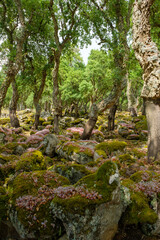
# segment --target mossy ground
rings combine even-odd
[[[95,143],[95,147],[91,149],[88,147],[84,148],[78,143],[79,135],[74,135],[71,141],[67,136],[64,125],[60,128],[63,135],[58,137],[61,139],[60,145],[68,156],[74,153],[80,154],[84,154],[93,160],[84,166],[76,165],[74,167],[85,174],[73,187],[83,186],[90,191],[97,191],[103,198],[91,200],[81,196],[77,195],[68,199],[64,199],[56,197],[52,200],[52,203],[61,206],[69,212],[83,214],[86,208],[95,208],[96,205],[103,202],[107,202],[111,200],[112,193],[117,186],[116,180],[112,184],[108,184],[110,174],[114,174],[116,170],[114,162],[118,165],[122,184],[130,189],[132,202],[128,207],[123,216],[125,225],[148,223],[152,224],[156,221],[157,217],[151,206],[151,197],[146,195],[143,191],[135,191],[134,186],[144,179],[143,174],[149,175],[147,182],[153,180],[159,182],[159,176],[160,166],[159,162],[152,164],[147,163],[146,155],[147,149],[145,140],[141,138],[138,140],[128,140],[118,134],[117,128],[120,121],[129,124],[135,124],[135,128],[131,130],[139,135],[142,130],[147,130],[146,117],[140,116],[133,118],[124,112],[116,114],[115,129],[112,133],[107,132],[107,115],[99,116],[96,128],[104,132],[105,140],[99,144]],[[0,166],[0,185],[6,188],[2,187],[3,191],[0,190],[0,219],[6,219],[6,208],[9,198],[9,204],[18,211],[18,217],[27,229],[37,230],[37,237],[47,231],[51,233],[54,229],[50,225],[53,220],[49,211],[49,206],[48,202],[35,211],[32,215],[36,214],[36,222],[32,225],[29,224],[29,212],[16,206],[16,199],[28,195],[37,196],[38,189],[43,186],[55,188],[62,185],[70,185],[69,180],[54,172],[55,165],[60,165],[63,171],[70,173],[70,165],[72,165],[67,158],[60,156],[54,158],[44,157],[42,153],[37,151],[36,155],[34,152],[22,154],[22,156],[15,156],[15,150],[19,145],[18,140],[21,135],[13,134],[12,137],[14,142],[2,144],[0,146],[0,160],[3,167],[8,166],[4,171]],[[34,122],[33,115],[29,114],[23,122],[23,128],[26,129],[26,139]],[[76,127],[77,124],[83,124],[86,120],[79,119],[74,121],[73,118],[65,117],[66,128],[72,125]],[[53,116],[44,119],[40,119],[41,129],[50,123],[53,123]],[[100,157],[96,162],[92,159],[95,151]],[[46,219],[49,223],[45,229],[43,224]],[[26,144],[20,144],[26,150],[29,146]],[[46,172],[49,172],[48,177],[44,177]],[[44,170],[49,166],[51,171]],[[111,134],[116,140],[112,140]],[[5,194],[7,189],[9,195]],[[99,171],[96,170],[100,166]],[[156,195],[160,198],[160,194]]]

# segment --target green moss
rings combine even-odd
[[[35,119],[30,117],[26,120],[25,119],[25,123],[28,124],[33,124],[35,121]]]
[[[49,116],[48,118],[47,116],[47,121],[50,122],[52,122],[53,124],[54,118],[53,116]]]
[[[64,199],[66,200],[56,197],[53,199],[51,204],[53,204],[56,208],[56,205],[59,206],[63,207],[63,211],[65,212],[69,212],[73,214],[77,214],[84,215],[86,209],[94,208],[97,202],[96,200],[92,200],[92,201],[80,196],[81,195],[77,195],[69,199]]]
[[[111,184],[109,184],[109,180],[111,175],[114,175],[116,171],[116,167],[114,163],[110,161],[107,161],[100,167],[96,173],[88,175],[77,182],[76,186],[81,185],[86,185],[87,188],[95,190],[100,194],[102,195],[104,201],[110,201],[112,197],[112,192],[117,186],[117,182],[115,181]]]
[[[19,161],[17,162],[16,167],[16,171],[28,171],[26,172],[30,171],[41,170],[46,169],[46,163],[44,158],[41,152],[39,151],[33,151],[35,152],[25,153],[21,156]]]
[[[100,150],[96,150],[95,152],[100,156],[104,158],[107,158],[107,156],[105,152],[106,151]]]
[[[26,131],[30,131],[31,126],[29,126],[25,124],[21,125],[21,127]]]
[[[46,120],[40,117],[39,120],[39,122],[42,126],[43,121],[44,123],[45,121]]]
[[[121,183],[122,185],[128,188],[130,188],[130,187],[135,185],[134,181],[130,179],[124,179]]]
[[[111,183],[112,184],[109,183],[110,177],[110,176],[115,174],[116,172],[116,167],[114,163],[110,161],[108,161],[102,165],[98,170],[97,172],[86,176],[81,179],[74,185],[75,187],[82,186],[89,190],[90,191],[94,190],[92,191],[99,192],[97,193],[103,197],[100,199],[90,200],[86,198],[79,195],[77,195],[68,199],[61,199],[57,198],[57,197],[52,200],[53,205],[57,204],[59,206],[63,207],[63,210],[68,212],[75,213],[84,214],[87,207],[88,208],[95,207],[97,203],[98,204],[102,204],[100,203],[111,201],[112,197],[112,192],[117,188],[118,184],[116,180]]]
[[[121,182],[121,184],[124,186],[130,189],[130,193],[131,203],[127,208],[123,216],[122,221],[125,223],[123,224],[131,225],[129,224],[148,223],[153,224],[156,222],[157,218],[157,214],[151,209],[149,205],[149,201],[143,192],[134,192],[134,190],[135,182],[130,179],[126,179]]]
[[[100,125],[98,128],[98,130],[103,132],[103,131],[107,130],[107,125],[103,124],[104,125]]]
[[[44,234],[48,235],[48,234],[53,236],[57,228],[53,228],[51,223],[54,223],[55,220],[52,217],[52,215],[49,206],[50,206],[50,202],[51,200],[44,199],[43,203],[40,204],[40,203],[31,210],[26,210],[25,208],[21,208],[16,205],[16,200],[17,198],[25,196],[30,195],[37,198],[38,201],[38,192],[40,188],[47,188],[51,189],[56,188],[62,185],[66,185],[70,184],[70,183],[67,178],[63,177],[58,174],[51,171],[47,171],[43,170],[44,171],[38,171],[26,173],[26,172],[19,174],[14,180],[11,184],[9,184],[11,198],[10,200],[10,204],[12,204],[12,208],[16,210],[18,218],[21,223],[28,232],[33,231],[38,234],[36,239],[39,239],[39,236]],[[44,227],[44,226],[44,221],[46,225],[46,227]],[[25,201],[24,204],[25,206]]]
[[[130,164],[135,162],[136,160],[129,154],[122,154],[124,155],[119,155],[119,159],[121,163],[125,163]]]
[[[63,146],[63,150],[66,151],[68,155],[69,155],[74,152],[78,154],[79,153],[85,154],[86,155],[90,157],[93,157],[93,152],[90,148],[86,147],[82,147],[74,142],[70,142],[72,143],[68,143]]]
[[[70,123],[72,126],[76,125],[80,123],[83,123],[84,120],[80,118],[76,119],[70,122]]]
[[[18,146],[21,145],[24,149],[27,148],[27,145],[25,144],[22,145],[16,142],[11,142],[13,143],[8,143],[0,147],[0,153],[3,153],[14,154],[15,151]]]
[[[124,149],[127,145],[127,143],[122,141],[118,141],[114,140],[116,141],[109,141],[100,143],[96,145],[95,150],[102,150],[109,154],[110,154],[115,151],[120,150],[120,151],[124,150]]]
[[[3,163],[1,162],[6,163],[12,161],[18,160],[20,158],[16,155],[0,155],[0,162]]]
[[[131,193],[131,199],[132,203],[129,206],[125,212],[124,217],[124,223],[128,225],[132,224],[145,223],[153,224],[157,221],[158,217],[156,213],[149,207],[148,201],[144,194],[140,192],[136,192],[138,193]]]
[[[70,184],[69,180],[66,178],[58,174],[51,171],[43,170],[39,171],[29,172],[24,172],[18,175],[14,180],[10,187],[12,190],[12,200],[14,201],[21,196],[27,195],[31,195],[36,196],[39,188],[45,185],[52,188],[57,187],[62,185],[66,185]]]
[[[148,130],[147,121],[148,120],[144,119],[140,121],[135,124],[135,128],[138,130]]]
[[[86,166],[79,164],[72,164],[68,166],[66,165],[56,165],[55,170],[56,172],[60,167],[61,171],[62,171],[70,173],[70,172],[73,168],[77,171],[79,171],[84,174],[87,175],[92,173],[84,167]]]
[[[68,178],[72,184],[76,183],[78,180],[87,175],[91,174],[91,171],[87,170],[84,165],[78,164],[72,164],[68,166],[66,165],[58,165],[55,167],[55,171],[61,175]]]
[[[0,125],[6,125],[4,124],[10,123],[10,118],[0,118]]]
[[[7,196],[4,188],[2,187],[0,187],[0,224],[2,220],[6,220],[7,216],[7,212],[8,204],[9,197]]]
[[[77,153],[80,151],[80,146],[74,143],[70,143],[65,145],[64,144],[63,150],[67,152],[68,156],[69,155],[74,152]]]
[[[80,135],[79,132],[75,132],[71,133],[73,134],[73,139],[76,139],[74,140],[80,139]]]
[[[131,150],[133,151],[131,152],[133,152],[135,157],[140,158],[141,158],[147,155],[146,154],[146,153],[143,152],[135,148]]]
[[[42,127],[43,126],[51,125],[51,121],[47,121],[46,123],[46,121],[42,123]]]
[[[131,180],[132,180],[137,183],[144,179],[144,178],[148,181],[153,180],[151,179],[157,175],[158,174],[153,171],[149,171],[145,170],[146,171],[139,171],[135,173],[130,176]]]

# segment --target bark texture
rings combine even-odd
[[[108,117],[108,131],[110,131],[114,130],[115,126],[115,116],[117,108],[118,105],[116,104],[114,104],[110,109]]]
[[[35,84],[34,95],[34,101],[33,99],[35,109],[36,111],[35,116],[34,129],[37,129],[39,124],[39,120],[41,111],[41,107],[39,103],[41,97],[44,89],[46,77],[47,75],[47,71],[44,67],[43,73],[42,71],[42,76],[41,83],[39,87],[39,88],[38,90]]]
[[[160,126],[159,128],[160,120],[160,99],[155,99],[157,100],[146,100],[145,104],[146,106],[146,113],[148,128],[148,161],[150,162],[154,160],[160,160]]]
[[[143,76],[144,83],[141,96],[147,98],[160,98],[160,53],[155,43],[152,41],[150,33],[150,24],[149,20],[150,16],[150,8],[155,0],[146,0],[140,1],[136,0],[134,4],[133,17],[133,47],[135,51],[136,58],[138,59],[143,70],[144,71]]]
[[[59,132],[59,117],[62,116],[62,112],[61,99],[59,88],[58,80],[58,76],[60,61],[61,53],[59,51],[55,51],[54,54],[54,61],[55,59],[54,68],[52,73],[53,83],[53,97],[54,113],[54,131],[57,135]]]
[[[128,107],[128,111],[129,111],[131,116],[134,117],[138,116],[137,115],[137,110],[135,105],[136,105],[133,100],[136,100],[132,93],[131,84],[129,77],[127,77],[127,93]]]
[[[154,2],[154,0],[146,0],[140,1],[136,0],[134,4],[133,15],[133,49],[134,47],[136,57],[139,61],[143,70],[143,77],[144,83],[141,96],[145,98],[146,106],[146,112],[148,127],[149,134],[148,141],[148,161],[156,160],[160,159],[160,132],[159,128],[160,116],[160,53],[156,45],[151,38],[150,29],[151,29],[149,20],[150,18],[150,8]]]
[[[20,124],[16,114],[17,106],[18,101],[19,97],[17,86],[15,79],[12,82],[12,97],[9,108],[9,116],[10,118],[11,126],[16,128],[20,127]]]
[[[92,133],[92,131],[96,123],[98,116],[98,109],[96,105],[97,104],[93,104],[91,108],[90,115],[89,114],[89,119],[85,125],[83,133],[81,137],[82,141],[83,140],[89,139]]]

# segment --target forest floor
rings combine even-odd
[[[60,141],[61,146],[58,148],[63,152],[62,156],[48,156],[46,163],[46,169],[50,169],[54,166],[63,165],[69,167],[76,163],[84,166],[86,170],[94,173],[101,165],[107,161],[112,161],[118,166],[121,184],[131,190],[131,198],[132,204],[127,211],[127,217],[125,216],[120,220],[119,231],[113,240],[159,240],[160,236],[146,236],[148,229],[142,230],[146,226],[151,225],[155,218],[154,211],[158,212],[160,193],[160,164],[158,161],[151,163],[147,163],[147,125],[146,118],[140,114],[136,117],[131,117],[128,112],[117,112],[115,122],[115,130],[109,132],[107,126],[108,119],[106,114],[99,116],[98,120],[90,141],[82,143],[80,138],[83,131],[83,127],[87,120],[87,116],[74,119],[74,116],[64,116],[60,121],[60,135],[57,136]],[[7,110],[3,110],[0,122],[1,134],[5,136],[0,146],[0,152],[1,156],[6,155],[17,155],[15,162],[6,160],[1,161],[0,171],[3,176],[0,186],[3,186],[6,181],[15,174],[19,166],[16,159],[22,159],[24,152],[32,152],[39,149],[45,156],[44,149],[40,146],[46,134],[52,133],[53,129],[53,116],[47,113],[42,113],[40,120],[40,125],[38,131],[32,129],[34,121],[34,113],[29,110],[18,111],[17,114],[20,120],[21,127],[17,130],[11,129]],[[15,151],[15,142],[21,145],[21,152]],[[69,142],[70,148],[67,149],[68,159],[64,159],[66,147]],[[26,171],[27,168],[25,164],[20,168],[21,172]],[[142,205],[139,204],[139,199],[135,200],[137,197],[142,196],[141,201]],[[86,162],[86,158],[85,154],[88,155],[89,162]],[[156,207],[152,202],[156,199]],[[64,173],[65,178],[68,175]],[[148,212],[149,216],[145,213]],[[136,195],[140,193],[141,195]]]

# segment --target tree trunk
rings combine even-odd
[[[19,96],[16,83],[15,78],[12,82],[12,88],[13,94],[12,92],[12,97],[9,108],[9,114],[11,125],[11,126],[16,128],[20,127],[20,124],[18,119],[16,115],[17,105],[17,101],[18,103]]]
[[[160,53],[155,43],[152,41],[150,33],[150,8],[155,0],[145,0],[141,1],[135,0],[133,12],[133,47],[135,51],[136,58],[138,59],[143,70],[143,77],[144,83],[141,95],[145,99],[146,103],[146,112],[148,127],[148,161],[150,162],[157,159],[160,159],[160,132],[159,128],[160,112],[160,68],[159,64],[160,60]]]
[[[146,113],[148,128],[148,161],[151,162],[155,160],[160,160],[160,129],[159,125],[160,121],[160,99],[156,99],[158,100],[146,100]]]
[[[85,125],[83,133],[81,137],[82,141],[83,140],[89,139],[92,133],[92,131],[96,123],[98,116],[98,109],[96,105],[97,104],[93,104],[91,108],[91,110],[90,114],[89,119]]]
[[[110,109],[108,117],[108,131],[110,131],[114,130],[115,126],[115,116],[117,108],[118,105],[116,104],[114,104]]]
[[[58,78],[58,74],[60,62],[61,53],[57,50],[58,51],[54,51],[54,58],[55,62],[53,71],[52,75],[53,79],[53,97],[54,113],[54,131],[57,135],[59,132],[59,117],[62,116],[62,109],[61,102],[61,98],[59,90]]]
[[[146,116],[145,103],[145,99],[143,98],[142,113],[142,115]]]
[[[39,99],[38,101],[34,101],[35,110],[36,110],[35,116],[35,120],[33,128],[36,129],[38,129],[39,124],[39,120],[41,111],[41,107],[39,103]]]
[[[128,107],[128,111],[129,111],[131,116],[133,117],[137,117],[137,112],[133,102],[131,90],[131,84],[130,80],[128,76],[128,72],[127,75],[127,93]]]
[[[79,117],[79,113],[78,104],[75,103],[74,106],[75,114],[75,118],[78,118]]]

